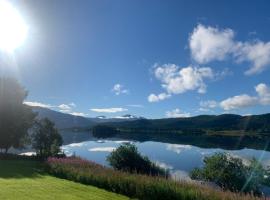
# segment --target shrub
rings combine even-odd
[[[217,153],[212,156],[204,158],[205,167],[202,169],[195,168],[190,174],[191,178],[196,179],[214,182],[215,183],[222,188],[237,192],[251,192],[255,194],[260,194],[260,187],[264,181],[264,176],[266,175],[266,171],[259,162],[254,159],[250,160],[248,165],[243,163],[242,159],[233,157],[228,154],[224,153]]]
[[[112,152],[107,158],[107,160],[114,169],[119,170],[125,171],[130,173],[134,173],[145,174],[155,176],[167,176],[168,174],[165,169],[163,169],[158,166],[154,163],[150,161],[148,157],[144,156],[143,156],[139,153],[137,147],[134,145],[129,143],[127,144],[122,145]]]

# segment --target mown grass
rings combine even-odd
[[[0,199],[3,200],[71,200],[123,200],[128,199],[127,197],[106,191],[92,186],[88,186],[70,181],[62,179],[57,178],[44,173],[42,169],[43,167],[41,163],[37,161],[25,160],[0,160]]]
[[[135,174],[131,174],[104,167],[95,163],[78,158],[72,157],[74,158],[50,158],[47,162],[49,172],[54,175],[63,178],[89,185],[93,185],[114,192],[126,195],[132,198],[137,198],[143,200],[244,200],[267,199],[265,198],[261,198],[250,195],[239,194],[235,193],[218,190],[210,187],[201,185],[199,184],[183,182],[179,182],[159,177],[153,177]]]

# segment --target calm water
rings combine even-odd
[[[196,146],[185,144],[177,144],[158,142],[149,141],[143,142],[136,142],[132,141],[138,148],[141,153],[148,156],[151,160],[155,162],[162,167],[166,168],[171,170],[172,175],[178,178],[183,178],[188,179],[188,172],[194,168],[203,166],[203,157],[211,155],[216,152],[227,152],[234,156],[243,158],[245,160],[254,157],[258,159],[265,165],[270,166],[270,152],[268,151],[250,149],[246,148],[239,150],[225,150],[217,148],[201,148]],[[131,142],[126,140],[98,140],[93,139],[83,142],[77,143],[73,143],[63,146],[63,149],[67,155],[75,154],[86,159],[91,160],[104,165],[108,166],[106,159],[107,155],[116,148],[120,145],[126,142]]]

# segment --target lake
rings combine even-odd
[[[196,167],[203,167],[203,160],[205,156],[209,156],[217,152],[225,152],[229,153],[233,156],[243,158],[244,160],[250,159],[254,157],[261,161],[263,165],[270,166],[270,152],[268,151],[246,147],[236,148],[235,147],[240,145],[232,144],[233,149],[212,148],[210,144],[208,148],[194,145],[194,143],[188,144],[187,140],[181,144],[181,141],[172,142],[156,141],[150,141],[127,140],[127,137],[123,138],[111,138],[100,140],[92,137],[90,133],[74,133],[76,134],[83,135],[83,140],[88,140],[78,142],[73,135],[74,143],[70,142],[62,147],[62,148],[67,155],[71,155],[74,154],[83,158],[94,161],[103,165],[108,166],[106,159],[109,153],[119,146],[124,143],[130,142],[135,144],[143,155],[147,155],[150,159],[162,167],[170,170],[173,177],[184,179],[189,179],[188,173]],[[61,134],[66,136],[72,132]]]

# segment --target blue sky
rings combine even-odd
[[[109,117],[118,116],[129,113],[150,118],[175,117],[185,117],[203,114],[235,113],[244,115],[270,112],[270,1],[198,1],[118,0],[60,1],[43,1],[29,0],[27,1],[12,1],[13,6],[19,11],[29,29],[27,37],[23,45],[10,55],[1,52],[2,67],[9,68],[1,71],[12,71],[29,92],[27,103],[33,105],[40,105],[64,112],[91,117],[105,115]]]

